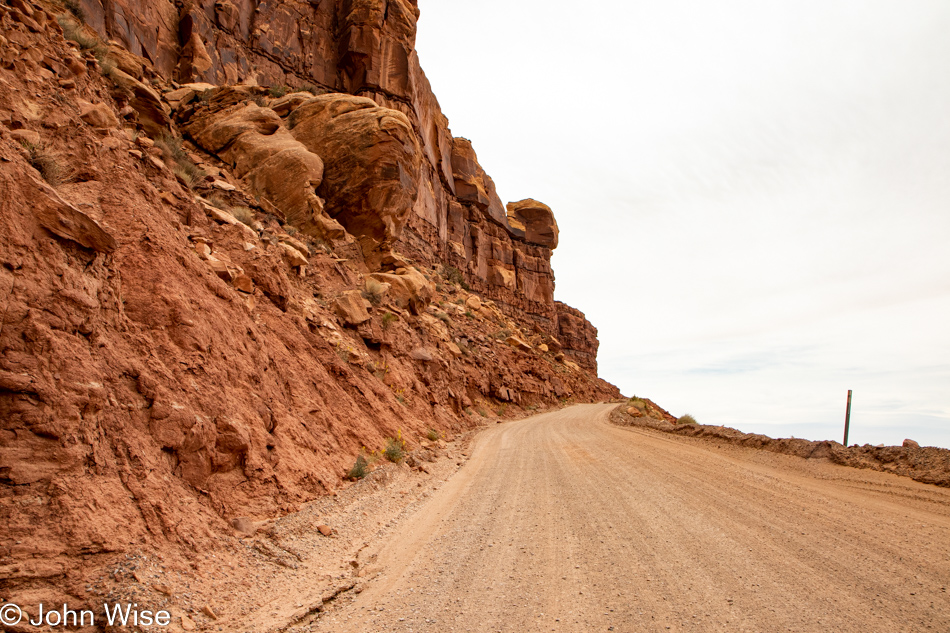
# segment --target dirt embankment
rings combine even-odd
[[[796,438],[782,438],[776,439],[760,434],[744,433],[731,427],[687,424],[674,424],[664,419],[629,415],[624,404],[611,413],[611,421],[622,426],[639,426],[679,435],[717,440],[728,444],[744,446],[809,459],[826,459],[836,464],[857,468],[863,468],[905,476],[921,482],[950,488],[950,450],[933,447],[877,446],[866,445],[846,447],[834,441],[812,441]]]

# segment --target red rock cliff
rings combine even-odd
[[[502,205],[467,140],[453,138],[411,49],[417,12],[410,2],[357,1],[168,3],[115,0],[83,3],[86,21],[113,44],[95,40],[62,5],[12,0],[0,8],[0,455],[0,598],[55,602],[86,596],[88,579],[129,552],[153,547],[197,556],[229,543],[232,518],[278,516],[338,487],[362,447],[379,448],[398,434],[415,444],[431,429],[457,433],[489,418],[552,406],[569,399],[588,401],[617,397],[618,389],[595,377],[596,333],[579,312],[554,303],[550,256],[559,236],[551,209],[533,199]],[[310,91],[282,96],[255,83],[312,84]]]
[[[532,317],[546,332],[555,333],[554,278],[550,265],[551,250],[557,246],[554,214],[534,214],[528,234],[520,221],[512,223],[490,177],[481,169],[470,140],[454,138],[413,49],[419,8],[409,0],[329,0],[304,2],[198,1],[172,3],[167,0],[81,0],[88,19],[103,37],[117,41],[133,53],[151,61],[155,72],[181,82],[206,82],[211,84],[312,85],[320,91],[340,92],[368,97],[380,105],[405,114],[419,140],[423,161],[409,188],[413,211],[397,238],[396,249],[423,261],[446,261],[463,272],[472,288],[514,312]]]

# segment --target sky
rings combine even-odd
[[[900,444],[904,438],[950,449],[950,37],[950,4],[944,0],[723,0],[714,4],[692,0],[593,0],[581,3],[548,0],[483,0],[465,3],[421,0],[416,50],[454,135],[469,138],[504,202],[532,197],[552,207],[561,232],[553,259],[557,298],[583,311],[600,332],[599,373],[629,396],[649,397],[675,415],[692,414],[698,421],[781,437],[842,440],[847,390],[854,390],[849,443]]]

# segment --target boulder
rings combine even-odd
[[[369,276],[373,280],[391,285],[389,293],[396,305],[402,308],[408,308],[415,314],[422,314],[434,296],[435,290],[434,284],[429,281],[420,272],[413,268],[400,268],[394,273],[375,273]]]
[[[244,274],[239,274],[233,281],[234,288],[246,294],[252,294],[254,290],[254,284],[252,279],[248,276]]]
[[[118,86],[126,90],[129,95],[129,105],[138,115],[138,119],[148,136],[155,138],[170,132],[171,123],[168,111],[159,94],[152,88],[123,70],[116,68],[110,74],[110,79]]]
[[[322,184],[316,190],[324,198],[327,214],[336,220],[350,233],[359,238],[370,238],[360,244],[380,244],[383,251],[397,238],[408,219],[417,195],[417,184],[421,158],[419,145],[409,120],[402,112],[382,107],[367,98],[341,94],[327,94],[314,97],[298,107],[293,114],[293,137],[325,161]]]
[[[506,340],[507,344],[523,351],[529,351],[532,349],[531,345],[520,338],[516,336],[509,336]]]
[[[118,70],[129,76],[133,77],[139,81],[143,78],[145,67],[151,64],[146,60],[132,53],[115,41],[110,41],[108,44],[108,51],[105,56],[116,66],[113,70]]]
[[[244,180],[251,190],[276,209],[279,214],[302,232],[323,239],[336,240],[345,238],[345,233],[340,225],[324,213],[324,202],[315,192],[322,182],[324,174],[324,164],[319,155],[310,151],[284,128],[280,117],[271,109],[244,102],[242,98],[251,96],[246,88],[224,88],[216,91],[207,110],[201,111],[189,120],[185,128],[199,145],[233,165],[235,174]]]
[[[367,311],[364,301],[359,291],[354,290],[345,293],[339,297],[334,302],[334,307],[335,311],[344,321],[348,325],[353,326],[357,326],[369,320],[370,316]]]
[[[465,302],[466,307],[473,311],[477,311],[481,309],[482,303],[479,297],[475,295],[470,295]]]
[[[289,265],[293,267],[304,266],[308,264],[308,260],[307,257],[295,248],[286,243],[282,242],[279,245],[282,250],[282,255]]]
[[[10,131],[10,136],[16,141],[22,144],[26,145],[39,146],[41,142],[41,138],[38,132],[26,129],[19,129]]]
[[[80,118],[85,122],[91,126],[98,129],[109,129],[118,126],[118,120],[109,107],[102,103],[94,104],[87,102],[80,102]]]
[[[905,448],[920,448],[920,447],[919,443],[911,439],[905,439],[901,445]]]
[[[412,350],[409,355],[412,359],[417,360],[424,362],[431,362],[434,358],[432,353],[427,349],[423,347],[419,347]]]
[[[524,231],[524,239],[528,242],[554,250],[558,244],[558,227],[552,211],[549,206],[532,199],[526,199],[516,202],[510,202],[507,206],[507,215],[509,222],[513,227]]]
[[[62,198],[57,191],[44,182],[27,173],[17,184],[18,199],[30,201],[33,216],[40,225],[61,238],[70,240],[84,247],[106,254],[114,252],[117,247],[116,240],[94,220]]]

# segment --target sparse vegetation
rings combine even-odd
[[[390,312],[385,312],[382,317],[382,327],[385,329],[389,329],[394,321],[396,321],[398,317],[394,314]]]
[[[467,317],[471,319],[472,317],[473,319],[475,315],[473,314],[471,310],[466,310],[465,315]]]
[[[647,403],[643,400],[635,396],[628,401],[629,405],[634,407],[643,412],[647,412]]]
[[[503,417],[507,411],[508,405],[507,403],[502,403],[499,407],[496,411],[496,412],[499,417]]]
[[[304,83],[293,92],[309,92],[310,94],[317,95],[321,93],[320,89],[316,86],[312,84],[308,83]]]
[[[454,323],[446,312],[438,311],[435,316],[438,319],[447,325],[450,326]]]
[[[344,362],[349,362],[350,358],[350,352],[345,348],[341,347],[337,347],[336,352],[339,358]]]
[[[440,273],[443,279],[444,279],[448,282],[460,287],[467,291],[471,289],[465,280],[461,271],[455,267],[443,265]]]
[[[368,469],[369,465],[367,459],[362,455],[358,455],[354,464],[347,474],[347,478],[355,481],[363,478],[369,473]]]
[[[284,96],[287,94],[288,90],[287,86],[280,85],[276,86],[271,86],[268,91],[269,95],[273,98],[279,98]]]
[[[76,18],[81,21],[85,21],[85,14],[78,0],[64,0],[64,5],[67,10]]]
[[[255,218],[254,212],[250,208],[243,206],[234,206],[229,209],[230,213],[239,221],[248,226],[253,228],[252,226],[254,222]]]
[[[484,417],[488,417],[488,413],[486,409],[484,407],[480,406],[479,406],[477,410],[480,416]]]
[[[162,134],[155,141],[155,146],[161,149],[164,157],[168,160],[176,162],[180,162],[191,161],[182,145],[183,138],[167,134]]]
[[[384,383],[389,370],[388,364],[384,362],[380,364],[373,364],[373,374],[379,381]]]
[[[685,414],[677,419],[677,424],[684,424],[697,425],[698,423],[692,415],[688,414]]]
[[[401,436],[401,432],[397,432],[397,438],[387,438],[387,445],[383,452],[383,456],[389,461],[395,463],[401,462],[405,457],[405,442]]]
[[[506,339],[512,335],[512,331],[506,328],[495,332],[492,336],[496,339],[501,340]]]
[[[100,71],[103,76],[111,78],[116,68],[116,63],[104,54],[100,57],[97,53],[96,57],[99,62]]]
[[[165,161],[185,186],[192,189],[206,177],[205,172],[196,166],[182,146],[182,141],[180,137],[164,134],[155,140],[155,146],[161,150]]]
[[[108,48],[96,35],[87,31],[81,17],[75,14],[67,5],[70,14],[62,14],[57,17],[57,21],[63,30],[63,34],[65,39],[75,42],[83,52],[90,51],[97,60],[104,75],[108,76],[115,68],[115,64],[110,59],[107,63]],[[77,8],[81,14],[82,10],[77,4]]]
[[[192,189],[204,179],[205,175],[203,171],[189,161],[180,163],[174,165],[173,170],[174,173],[188,189]]]
[[[22,144],[29,154],[29,162],[32,167],[37,170],[46,182],[55,187],[63,183],[63,171],[59,163],[52,154],[47,151],[42,145],[37,145],[27,142],[23,142]]]
[[[430,441],[434,442],[438,440],[440,436],[438,432],[437,431],[433,429],[429,429],[426,435],[427,439]]]
[[[381,304],[383,295],[384,287],[381,282],[373,278],[367,278],[365,284],[365,288],[361,295],[374,306],[378,306]]]

